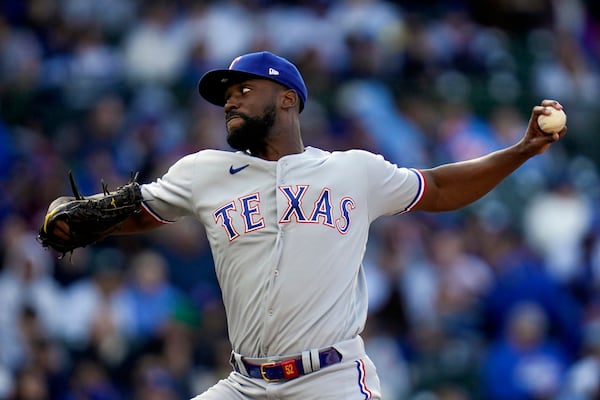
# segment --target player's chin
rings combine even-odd
[[[227,142],[233,149],[243,151],[247,150],[249,144],[247,138],[243,137],[243,132],[239,129],[234,129],[232,130],[228,130]]]
[[[229,135],[230,135],[234,132],[242,127],[245,122],[244,118],[238,117],[232,117],[226,121],[226,128]]]

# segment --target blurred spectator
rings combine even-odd
[[[118,87],[122,80],[123,68],[120,56],[115,49],[107,44],[103,37],[103,33],[98,25],[88,24],[74,32],[77,38],[69,64],[68,79],[65,83],[64,88],[66,100],[69,106],[77,110],[89,107],[98,96]]]
[[[232,59],[252,47],[255,38],[262,30],[259,26],[260,11],[253,15],[246,7],[253,3],[231,0],[226,1],[192,2],[187,17],[187,29],[185,33],[194,46],[203,45],[211,65],[208,69],[230,63]],[[227,40],[222,39],[226,36]]]
[[[31,30],[14,27],[4,17],[0,15],[0,101],[2,105],[0,114],[4,121],[13,124],[20,124],[30,119],[28,113],[31,108],[41,106],[41,100],[38,90],[42,73],[43,49]]]
[[[136,372],[137,378],[132,400],[175,400],[180,398],[177,392],[174,380],[167,369],[163,366],[160,358],[152,356],[143,356],[139,361]]]
[[[177,23],[175,5],[171,2],[163,0],[153,0],[140,9],[143,18],[128,31],[124,42],[123,53],[126,77],[130,82],[140,85],[155,83],[168,85],[173,83],[182,71],[184,66],[189,44],[186,30],[182,24]]]
[[[195,337],[194,333],[199,327],[198,320],[190,315],[184,316],[185,312],[177,311],[161,331],[160,335],[156,335],[145,342],[138,344],[128,360],[123,371],[129,378],[124,381],[130,383],[131,395],[127,398],[173,398],[182,399],[191,397],[194,377],[195,345],[194,341]],[[227,361],[229,352],[225,357]]]
[[[33,339],[30,348],[29,361],[28,365],[36,368],[44,376],[44,380],[50,399],[62,399],[69,390],[69,369],[71,365],[71,360],[66,350],[60,341],[45,337],[42,333]]]
[[[118,366],[127,357],[127,336],[130,331],[133,319],[126,294],[123,275],[123,269],[125,265],[125,257],[119,250],[112,248],[101,248],[92,256],[91,265],[91,276],[83,279],[67,288],[65,296],[64,310],[60,312],[62,319],[62,333],[69,348],[77,354],[92,353],[108,365]]]
[[[7,399],[9,395],[14,391],[14,383],[15,375],[7,366],[0,364],[0,398]]]
[[[125,134],[126,112],[126,106],[123,98],[115,93],[107,93],[94,100],[90,106],[82,127],[82,137],[78,146],[80,151],[79,157],[101,150],[109,151],[113,158],[117,155],[115,147],[115,143],[119,143]]]
[[[600,146],[587,132],[597,126],[600,117],[596,111],[600,105],[600,75],[597,59],[591,58],[586,52],[580,40],[572,33],[561,31],[554,33],[544,31],[532,36],[531,45],[535,57],[531,82],[534,93],[541,98],[560,98],[568,113],[569,140],[564,144],[578,149],[580,153],[597,160],[600,155]]]
[[[469,395],[469,391],[459,385],[453,384],[443,384],[438,386],[431,390],[420,391],[410,398],[410,400],[469,400],[474,398]]]
[[[261,18],[256,20],[256,25],[265,27],[260,31],[256,32],[252,36],[255,40],[254,47],[259,43],[263,42],[276,53],[291,56],[297,56],[308,49],[316,51],[318,55],[328,62],[331,68],[337,68],[340,60],[343,56],[343,32],[338,24],[332,20],[326,9],[318,2],[307,2],[305,7],[292,7],[281,4],[265,9]],[[371,18],[376,17],[371,14]],[[323,40],[326,36],[327,40]]]
[[[127,281],[124,296],[127,305],[130,309],[129,313],[131,320],[127,322],[132,338],[139,340],[149,340],[161,336],[170,318],[174,317],[175,309],[182,295],[168,280],[166,260],[161,254],[151,250],[145,250],[132,257],[129,267],[129,277]]]
[[[412,392],[417,394],[423,392],[428,393],[449,386],[461,387],[474,395],[478,386],[477,375],[481,367],[482,342],[475,335],[453,334],[445,331],[442,325],[436,322],[425,321],[411,325],[409,334],[405,336],[406,340],[406,358],[409,365]]]
[[[493,0],[484,4],[478,1],[467,1],[473,17],[484,24],[494,26],[515,33],[519,34],[533,30],[537,28],[550,26],[554,20],[554,9],[552,6],[553,0],[544,0],[533,2],[524,2],[508,3],[501,0]]]
[[[209,362],[198,363],[192,370],[191,387],[193,393],[202,393],[212,386],[220,379],[226,378],[231,372],[231,365],[229,361],[231,356],[231,346],[229,340],[224,336],[220,336],[211,340],[211,347],[213,351],[210,357],[204,360]]]
[[[553,37],[547,31],[545,37],[554,39],[544,47],[540,47],[535,55],[539,57],[538,62],[534,68],[534,78],[532,82],[537,95],[547,98],[561,99],[567,109],[570,110],[569,106],[586,107],[592,104],[598,104],[600,92],[600,75],[593,67],[585,52],[575,36],[564,31]],[[573,107],[573,112],[577,114],[577,110]],[[542,53],[543,49],[550,50]]]
[[[71,378],[70,390],[66,398],[83,399],[122,400],[126,397],[120,394],[116,385],[112,382],[106,369],[103,365],[93,358],[84,358],[78,360],[74,366]]]
[[[483,365],[481,386],[483,393],[483,398],[490,400],[551,400],[555,398],[561,388],[569,361],[564,353],[564,349],[548,336],[548,321],[544,310],[536,304],[530,302],[517,304],[511,309],[504,335],[491,345]]]
[[[393,95],[382,82],[375,80],[355,80],[343,84],[338,91],[338,108],[347,118],[356,118],[370,135],[378,150],[382,154],[391,162],[400,165],[408,165],[419,167],[426,165],[426,153],[424,149],[423,138],[417,127],[397,111]],[[395,127],[391,133],[390,127]]]
[[[9,400],[50,400],[51,398],[47,388],[43,373],[37,367],[32,367],[19,370],[16,375],[14,391],[6,398]]]
[[[203,228],[193,220],[183,220],[174,225],[163,227],[149,235],[153,247],[160,252],[167,262],[169,276],[172,283],[188,293],[193,293],[196,288],[200,288],[206,297],[205,301],[212,301],[215,296],[220,298],[212,257]]]
[[[428,320],[443,324],[445,331],[457,333],[467,333],[476,331],[480,323],[478,319],[480,316],[479,305],[493,285],[493,275],[490,266],[477,256],[466,251],[464,241],[459,230],[445,229],[440,229],[432,233],[425,246],[426,252],[423,257],[408,267],[403,278],[403,292],[406,297],[405,301],[411,312],[411,320],[415,322]]]
[[[408,257],[406,242],[400,239],[408,235],[413,227],[391,219],[377,225],[375,229],[380,242],[376,249],[369,249],[365,262],[365,271],[369,292],[369,314],[374,320],[372,335],[383,334],[391,334],[394,338],[406,332],[408,320],[412,315],[407,315],[407,305],[403,298],[402,278],[406,267]],[[385,321],[384,325],[378,325],[378,320]]]
[[[531,247],[540,254],[549,273],[563,284],[567,284],[574,279],[578,272],[578,263],[581,258],[581,244],[590,227],[592,216],[592,206],[586,197],[575,189],[568,176],[555,178],[559,181],[548,191],[541,193],[530,200],[526,207],[523,221],[525,237]],[[560,210],[559,214],[555,210]]]
[[[102,30],[113,36],[118,37],[120,33],[133,23],[137,13],[139,4],[132,0],[63,0],[56,5],[60,8],[60,15],[70,24],[80,26],[84,26],[97,24]]]
[[[497,275],[495,283],[486,297],[482,300],[483,327],[487,336],[492,339],[504,335],[506,325],[510,319],[513,307],[523,302],[533,302],[543,309],[547,333],[563,346],[568,353],[576,352],[580,345],[581,335],[582,311],[580,307],[567,289],[563,287],[545,270],[543,265],[528,253],[527,249],[519,245],[505,248],[502,256],[497,258],[495,267]]]
[[[395,336],[390,334],[384,326],[386,322],[374,316],[372,316],[364,334],[365,345],[370,357],[378,368],[378,372],[381,382],[381,391],[383,398],[390,399],[399,399],[404,398],[410,393],[411,387],[409,364],[405,358],[401,345]]]
[[[3,184],[10,175],[11,169],[17,159],[16,144],[7,126],[0,121],[0,184]],[[8,187],[0,193],[0,220],[10,212],[9,201],[9,194],[7,193]]]
[[[462,237],[456,232],[449,230],[442,230],[435,233],[431,241],[430,260],[434,265],[438,276],[438,283],[436,291],[436,307],[440,320],[446,325],[446,329],[451,332],[456,328],[457,332],[474,330],[478,325],[478,304],[487,293],[493,282],[493,277],[490,267],[480,258],[465,251]]]
[[[568,370],[561,394],[558,398],[560,400],[594,400],[600,398],[600,318],[587,323],[584,333],[583,354]]]
[[[2,272],[0,274],[0,302],[2,309],[0,316],[0,362],[14,370],[25,366],[31,358],[32,344],[40,334],[55,339],[60,327],[62,311],[62,295],[61,290],[52,278],[52,265],[49,253],[43,250],[37,242],[33,233],[24,231],[12,240],[4,259]]]
[[[500,147],[488,122],[477,117],[467,104],[447,104],[442,111],[439,135],[436,146],[436,155],[439,157],[446,157],[445,162],[450,162],[482,156],[482,155],[495,150]]]

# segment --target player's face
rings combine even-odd
[[[227,141],[233,149],[244,151],[248,150],[254,154],[260,154],[266,145],[266,141],[275,122],[276,111],[275,102],[275,92],[272,83],[262,80],[253,80],[234,85],[226,91],[227,101],[225,108],[226,115]]]

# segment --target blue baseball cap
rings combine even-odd
[[[299,71],[296,66],[286,59],[267,51],[259,52],[242,55],[233,60],[228,69],[211,70],[203,75],[199,82],[198,89],[201,96],[211,103],[221,106],[225,106],[225,92],[227,88],[233,84],[241,82],[245,80],[258,78],[271,80],[296,91],[301,100],[300,109],[301,113],[307,100],[307,89],[303,79]]]

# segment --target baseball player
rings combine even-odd
[[[208,71],[199,82],[200,96],[224,109],[228,144],[238,151],[202,150],[184,157],[171,166],[166,174],[152,183],[140,184],[142,200],[138,210],[110,232],[123,234],[149,230],[191,215],[204,225],[214,258],[216,271],[222,291],[231,345],[232,373],[194,400],[250,399],[381,399],[380,385],[375,367],[365,352],[361,335],[367,316],[367,292],[362,264],[370,224],[380,216],[419,211],[439,212],[458,209],[482,197],[529,158],[544,151],[566,134],[566,128],[552,135],[543,133],[536,122],[537,116],[550,113],[549,108],[563,109],[557,101],[545,100],[533,108],[530,121],[523,138],[512,146],[476,159],[420,170],[395,166],[378,155],[360,150],[330,152],[303,145],[299,117],[308,99],[307,89],[299,70],[287,60],[269,52],[258,52],[239,56],[227,69]],[[67,218],[57,221],[45,221],[43,232],[67,243],[74,238]],[[57,214],[55,203],[48,209],[54,218]]]

